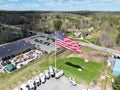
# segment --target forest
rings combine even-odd
[[[52,12],[34,11],[0,11],[0,23],[10,25],[16,26],[21,28],[21,30],[19,30],[3,27],[1,24],[0,29],[0,44],[4,43],[18,39],[26,37],[27,36],[22,36],[29,31],[30,31],[49,32],[53,30],[57,30],[62,32],[68,35],[73,36],[74,36],[74,33],[80,33],[79,37],[83,36],[82,37],[92,43],[103,46],[107,47],[120,48],[120,13],[118,12],[90,12],[86,11],[70,12]],[[16,38],[15,35],[15,33],[16,34]],[[3,37],[6,36],[8,37]],[[16,33],[17,32],[17,35]]]

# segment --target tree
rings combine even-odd
[[[113,89],[116,90],[120,90],[120,76],[119,76],[115,78],[113,85]]]
[[[120,33],[119,33],[116,40],[116,44],[119,45],[120,45]]]
[[[26,26],[28,25],[24,24],[21,29],[22,34],[23,32],[23,37],[26,37],[28,33],[27,28]]]
[[[62,22],[61,20],[56,20],[58,21],[54,21],[54,26],[56,30],[61,30]]]

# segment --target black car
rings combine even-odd
[[[46,45],[49,46],[51,44],[49,43]]]
[[[39,43],[43,43],[43,40],[40,40]]]
[[[40,40],[36,39],[33,41],[40,42],[38,41]]]
[[[49,42],[44,42],[44,44],[47,44]]]

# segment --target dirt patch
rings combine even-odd
[[[110,70],[106,67],[101,74],[96,80],[98,86],[100,86],[102,90],[113,90],[112,85],[112,79],[111,70]]]
[[[79,53],[73,53],[67,56],[68,57],[80,57],[85,58],[91,60],[93,60],[99,62],[103,61],[108,59],[108,54],[102,52],[102,53],[99,51],[95,51],[91,50],[93,51]]]

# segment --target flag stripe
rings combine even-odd
[[[81,52],[81,50],[79,42],[75,41],[71,39],[66,36],[64,36],[64,40],[62,40],[58,38],[57,39],[56,43],[58,43],[56,44],[62,47],[73,51],[80,52]]]

